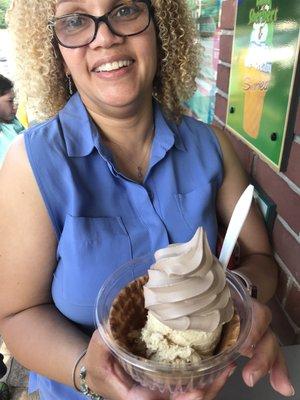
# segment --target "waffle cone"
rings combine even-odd
[[[143,356],[145,357],[145,352],[146,350],[138,340],[140,330],[145,326],[147,317],[147,309],[145,309],[144,304],[143,286],[148,280],[148,276],[143,276],[130,283],[119,292],[112,305],[109,317],[109,323],[111,332],[115,340],[119,346],[136,355]]]
[[[243,84],[244,94],[244,106],[243,123],[243,127],[246,133],[254,138],[258,137],[260,128],[264,105],[265,97],[270,83],[271,75],[268,73],[263,72],[251,67],[244,69],[244,79]]]
[[[236,311],[235,311],[233,316],[231,320],[223,326],[221,338],[216,348],[215,353],[216,354],[220,353],[232,347],[236,342],[239,336],[240,330],[240,320],[239,316]]]
[[[129,284],[119,292],[112,305],[109,317],[110,330],[115,340],[119,346],[138,356],[146,357],[146,349],[145,345],[140,339],[140,331],[145,326],[147,318],[147,310],[144,306],[143,286],[148,280],[148,276],[144,276],[137,279]],[[221,338],[215,352],[217,354],[226,350],[233,346],[236,342],[238,338],[240,330],[240,322],[238,314],[235,312],[233,317],[228,323],[224,325]]]

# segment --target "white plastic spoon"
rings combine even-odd
[[[253,196],[254,189],[254,185],[249,185],[242,194],[235,206],[229,223],[220,253],[219,260],[222,265],[224,270],[226,270],[229,261],[239,234],[246,218],[249,212]]]

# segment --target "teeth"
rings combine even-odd
[[[111,71],[116,70],[125,66],[128,66],[132,64],[134,62],[131,60],[119,60],[121,61],[116,61],[111,63],[107,63],[103,64],[95,69],[95,72]]]

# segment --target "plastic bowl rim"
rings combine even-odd
[[[226,280],[229,280],[233,286],[238,286],[238,292],[242,299],[249,314],[250,314],[248,320],[246,321],[244,330],[234,345],[225,351],[195,363],[191,364],[185,366],[183,371],[182,366],[172,366],[168,364],[147,359],[142,357],[136,356],[119,346],[111,336],[110,330],[104,327],[100,321],[98,315],[98,308],[99,300],[105,291],[107,291],[110,282],[124,270],[124,266],[137,263],[147,259],[147,257],[141,257],[123,265],[107,278],[100,289],[96,299],[95,316],[97,325],[101,338],[117,358],[121,358],[125,363],[129,363],[134,367],[138,367],[143,370],[152,372],[200,372],[204,375],[213,372],[211,370],[218,371],[226,366],[229,359],[231,363],[241,355],[238,351],[250,332],[252,316],[251,299],[242,283],[228,270],[226,272]],[[107,319],[104,323],[108,324]],[[139,277],[134,278],[138,279]]]

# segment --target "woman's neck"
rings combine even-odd
[[[125,112],[120,113],[117,117],[113,115],[105,115],[89,110],[91,116],[98,127],[101,135],[105,141],[115,143],[129,147],[138,149],[143,146],[150,134],[152,134],[154,122],[153,121],[153,111],[152,98],[150,98],[147,104]]]

